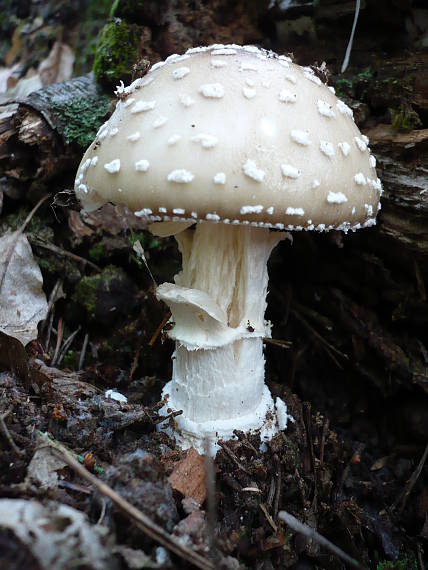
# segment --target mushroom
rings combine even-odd
[[[277,398],[275,404],[264,380],[263,338],[270,336],[270,324],[264,321],[268,280],[267,262],[273,247],[292,230],[351,231],[375,224],[381,188],[366,136],[362,135],[353,120],[352,110],[335,96],[334,89],[324,84],[312,69],[294,64],[289,58],[251,46],[216,45],[188,50],[184,55],[174,55],[152,67],[147,75],[118,90],[119,100],[112,116],[101,128],[83,158],[76,179],[76,193],[87,211],[109,202],[125,205],[150,223],[155,235],[175,235],[182,255],[182,270],[175,278],[175,283],[164,283],[157,288],[157,297],[170,306],[173,326],[167,333],[176,342],[172,380],[165,386],[166,410],[183,410],[175,419],[175,435],[180,446],[203,449],[203,439],[207,437],[215,447],[218,438],[232,438],[234,430],[259,430],[264,441],[287,424],[286,404]]]

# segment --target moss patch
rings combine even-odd
[[[73,298],[79,304],[86,310],[89,320],[96,321],[100,324],[109,325],[132,311],[136,303],[136,289],[133,283],[122,269],[111,265],[105,268],[101,273],[95,275],[83,277],[77,284]]]
[[[54,114],[60,116],[63,127],[62,133],[68,145],[74,143],[83,149],[87,148],[93,140],[100,125],[106,118],[110,111],[110,98],[106,95],[100,94],[96,97],[86,97],[77,96],[69,99],[63,103],[59,101],[56,102]]]
[[[117,85],[121,79],[126,83],[130,82],[132,75],[132,66],[139,59],[140,53],[140,39],[143,35],[142,30],[137,25],[130,25],[120,19],[117,18],[106,24],[100,33],[94,63],[93,70],[97,81],[102,84],[109,87]]]

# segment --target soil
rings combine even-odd
[[[180,544],[198,554],[212,567],[310,570],[352,567],[320,544],[319,538],[295,530],[278,516],[283,510],[318,532],[351,557],[358,567],[380,570],[422,570],[428,562],[428,306],[428,12],[425,2],[363,1],[348,71],[339,73],[354,18],[354,2],[181,1],[109,2],[11,2],[0,0],[0,58],[5,69],[16,65],[14,85],[46,59],[55,41],[70,45],[75,55],[74,79],[61,85],[43,85],[41,92],[0,102],[0,235],[19,228],[42,195],[51,195],[32,216],[25,231],[43,275],[43,289],[50,302],[48,317],[39,326],[39,337],[26,346],[0,331],[0,514],[2,499],[29,499],[48,505],[53,501],[84,512],[91,527],[108,529],[102,543],[113,568],[191,568],[193,563],[164,546],[66,462],[46,454],[46,441],[61,443],[86,468]],[[174,240],[155,238],[127,212],[111,206],[82,217],[71,190],[83,149],[112,108],[111,87],[119,82],[114,66],[115,26],[120,28],[120,44],[127,25],[136,43],[129,52],[139,58],[129,71],[129,79],[164,57],[196,45],[218,42],[253,43],[280,53],[292,53],[297,64],[321,66],[326,61],[331,85],[352,108],[359,128],[369,135],[385,190],[378,227],[350,235],[295,233],[293,246],[282,242],[271,256],[267,318],[274,323],[273,338],[281,342],[266,345],[266,379],[273,395],[283,398],[294,421],[261,451],[259,437],[238,432],[234,441],[223,442],[213,464],[195,453],[180,451],[166,434],[157,431],[162,386],[170,379],[172,344],[164,334],[155,334],[169,310],[155,299],[153,279],[131,246],[139,239],[156,283],[171,281],[181,262]],[[10,569],[45,568],[32,550],[19,545],[23,539],[0,523],[0,566]],[[89,95],[75,118],[61,118],[83,88]],[[97,568],[97,561],[77,559],[67,567]],[[105,397],[108,388],[127,396],[127,403]],[[90,73],[93,62],[98,84]]]

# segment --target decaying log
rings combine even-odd
[[[72,177],[83,150],[88,146],[110,109],[110,98],[101,91],[94,81],[92,73],[63,83],[54,84],[32,93],[25,99],[3,103],[0,107],[0,176],[4,177],[2,186],[5,194],[15,198],[21,197],[35,187],[39,190],[60,175],[63,183],[68,173]]]

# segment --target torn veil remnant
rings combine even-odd
[[[264,380],[263,337],[270,336],[270,326],[264,319],[268,279],[267,261],[274,246],[291,230],[353,230],[374,225],[381,189],[367,141],[354,123],[351,111],[311,69],[293,64],[289,58],[250,46],[218,45],[191,49],[183,55],[173,55],[127,87],[119,86],[120,99],[111,118],[103,125],[82,160],[76,179],[76,192],[86,210],[92,210],[109,201],[127,206],[152,223],[151,230],[157,235],[176,235],[184,265],[174,282],[159,285],[156,295],[170,306],[174,327],[167,332],[176,342],[173,377],[163,391],[168,399],[165,410],[184,410],[176,421],[175,436],[182,447],[194,446],[203,451],[203,438],[231,438],[234,430],[260,429],[262,439],[268,439],[287,424],[286,405],[279,399],[274,403]]]

